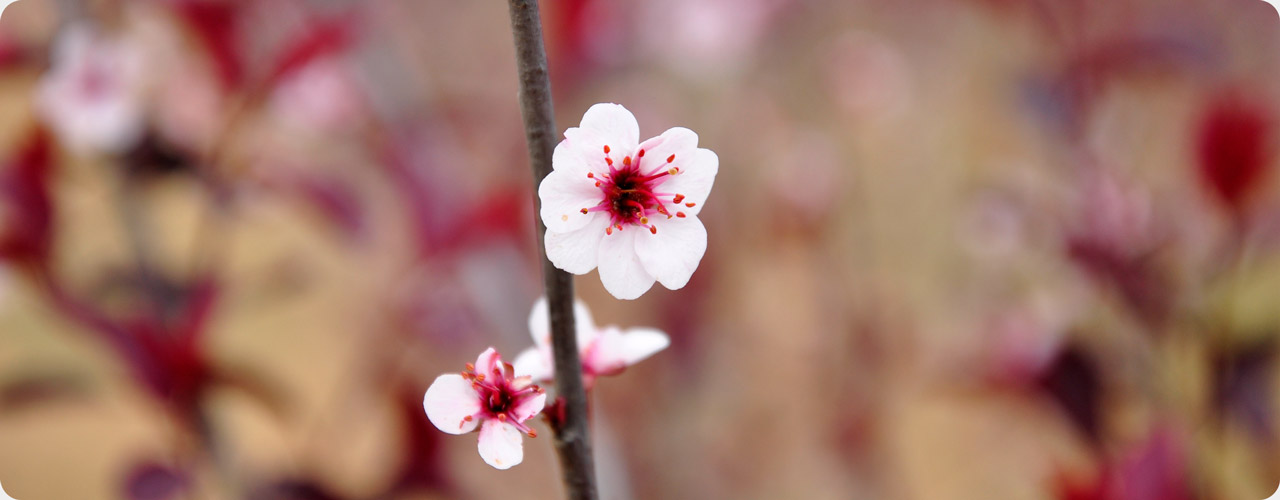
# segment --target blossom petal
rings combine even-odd
[[[646,152],[640,166],[641,171],[647,173],[654,173],[671,167],[685,165],[697,149],[698,137],[696,133],[689,129],[682,127],[675,127],[665,131],[661,135],[645,141],[641,146],[645,148]],[[672,163],[668,165],[667,161],[673,154],[675,157]]]
[[[648,233],[642,228],[633,226],[623,230],[616,231],[600,240],[598,261],[600,278],[607,291],[618,299],[629,300],[637,298],[650,289],[655,281],[654,277],[647,272],[637,256],[636,247],[636,234],[642,232]]]
[[[673,164],[680,169],[676,175],[664,177],[665,181],[659,184],[661,191],[682,194],[685,198],[673,211],[681,211],[689,215],[695,215],[700,212],[711,190],[718,171],[718,157],[713,151],[699,148],[693,151],[691,155],[684,161],[679,156]]]
[[[480,431],[478,442],[478,451],[483,460],[488,464],[497,469],[504,470],[521,463],[523,458],[522,439],[522,433],[515,427],[497,420],[486,420]]]
[[[609,145],[611,148],[627,154],[635,149],[639,141],[639,127],[634,115],[623,106],[612,103],[601,103],[591,106],[584,115],[579,128],[605,142],[599,146]]]
[[[475,373],[484,375],[491,378],[495,369],[502,370],[502,361],[501,357],[493,347],[489,347],[479,355],[475,364]]]
[[[605,374],[615,372],[639,362],[667,348],[670,344],[669,336],[659,330],[651,328],[632,328],[624,332],[615,327],[608,327],[602,333],[599,341],[589,357],[590,367],[594,373]]]
[[[547,257],[557,268],[573,274],[584,274],[597,267],[598,259],[598,248],[601,241],[605,236],[605,230],[610,220],[606,217],[600,216],[592,219],[581,228],[573,231],[563,232],[547,231],[544,242]]]
[[[538,195],[541,204],[540,217],[549,230],[562,233],[577,230],[603,214],[598,212],[582,213],[582,209],[595,207],[603,201],[603,194],[584,173],[580,178],[566,171],[553,171],[539,184]]]
[[[541,297],[533,306],[529,319],[529,330],[537,347],[541,349],[545,348],[550,353],[550,330],[549,307],[546,297]],[[580,352],[591,342],[596,338],[597,330],[592,315],[585,303],[580,300],[575,299],[574,306],[576,338]]]
[[[466,420],[481,411],[480,397],[470,383],[458,374],[445,374],[438,376],[425,393],[423,405],[429,420],[441,431],[451,434],[464,434],[474,430],[479,421],[474,418]]]
[[[657,229],[656,234],[641,230],[636,238],[635,251],[645,270],[669,289],[675,290],[685,286],[705,253],[707,242],[706,229],[696,215],[687,217],[667,219],[659,217],[651,222]]]
[[[511,410],[512,414],[518,422],[523,422],[536,415],[541,412],[545,405],[545,401],[547,396],[545,392],[526,395],[520,400],[516,404]]]
[[[550,347],[542,349],[536,347],[527,349],[518,355],[513,362],[514,372],[515,376],[528,376],[537,381],[551,380],[553,376],[553,370],[552,361],[550,357]]]

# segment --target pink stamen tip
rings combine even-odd
[[[623,161],[623,165],[626,166],[630,166],[632,162],[630,156],[626,156]]]
[[[603,149],[604,153],[608,154],[611,150],[609,146],[608,145],[604,145]]]
[[[673,162],[675,158],[675,154],[673,154],[669,156],[666,161],[669,163]]]
[[[638,159],[639,158],[644,156],[645,152],[645,150],[644,149],[640,149],[637,154]]]
[[[675,217],[684,218],[686,217],[686,214],[683,212],[677,212]]]

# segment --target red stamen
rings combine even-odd
[[[693,202],[689,202],[685,204],[686,206],[691,208],[695,206],[697,204]]]
[[[636,157],[641,158],[644,156],[645,152],[645,150],[643,149],[639,149],[639,150]]]
[[[613,165],[613,161],[611,158],[607,157],[606,156],[606,161],[609,166],[611,166]]]
[[[657,227],[655,226],[649,226],[649,227],[651,234],[656,234],[657,232]]]
[[[676,194],[673,199],[672,201],[675,203],[681,203],[685,198],[686,197],[682,194]]]
[[[587,177],[590,178],[594,178],[594,173],[590,172],[588,172]]]
[[[606,235],[611,235],[613,232],[613,227],[611,226],[607,226],[606,229]]]
[[[675,217],[684,218],[686,217],[686,214],[683,212],[677,212]]]
[[[583,208],[579,211],[583,214],[588,214],[588,210],[587,208]]]
[[[674,153],[667,158],[667,163],[672,163],[674,160],[676,155]]]
[[[630,166],[632,162],[630,156],[626,156],[623,161],[623,165],[626,166]]]

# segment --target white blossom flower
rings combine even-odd
[[[527,376],[514,376],[514,367],[503,362],[496,350],[491,347],[481,353],[474,365],[468,364],[462,374],[445,374],[437,377],[425,393],[423,406],[430,421],[441,431],[452,434],[466,434],[480,427],[478,442],[479,454],[485,462],[497,469],[507,469],[520,463],[523,458],[522,433],[536,438],[536,432],[523,423],[543,410],[546,393]]]
[[[579,127],[567,129],[564,140],[554,149],[553,170],[539,185],[540,215],[547,228],[545,246],[548,258],[558,268],[574,274],[584,274],[598,267],[603,286],[618,299],[635,299],[651,288],[655,280],[672,290],[685,286],[706,251],[707,235],[698,215],[710,191],[719,166],[717,154],[697,146],[698,136],[687,128],[675,127],[640,144],[638,124],[631,113],[618,104],[596,104],[586,112]]]
[[[651,328],[630,328],[625,331],[615,326],[597,327],[594,323],[590,312],[582,301],[576,301],[574,310],[577,342],[584,380],[587,387],[591,387],[596,377],[616,374],[666,348],[670,343],[668,336],[659,330]],[[529,376],[538,381],[551,381],[554,376],[554,364],[550,339],[549,309],[547,300],[543,297],[534,306],[529,319],[529,328],[536,346],[529,348],[516,357],[514,364],[515,374],[523,376]]]
[[[143,103],[145,79],[142,48],[127,38],[108,38],[88,23],[70,24],[60,33],[55,43],[50,71],[42,77],[36,96],[36,109],[66,147],[80,153],[120,153],[136,144],[144,130],[145,107]]]

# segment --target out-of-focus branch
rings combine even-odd
[[[562,474],[569,499],[596,499],[595,475],[589,436],[587,401],[576,343],[573,310],[573,283],[571,275],[557,268],[547,259],[543,250],[542,258],[545,289],[549,304],[558,409],[564,413],[553,418],[555,443],[562,467]],[[556,136],[549,76],[543,41],[537,0],[508,0],[514,38],[520,90],[519,94],[535,191],[540,182],[552,171],[552,156],[556,141]],[[536,233],[540,250],[546,229],[535,211]]]

